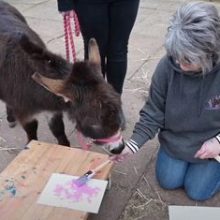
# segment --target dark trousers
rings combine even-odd
[[[88,42],[90,38],[95,38],[99,46],[100,53],[101,57],[102,66],[102,70],[104,77],[106,77],[108,82],[113,86],[118,93],[122,94],[123,85],[127,69],[127,51],[129,36],[135,21],[138,9],[139,0],[75,0],[75,9],[78,16],[79,21],[81,28],[82,34],[84,39],[85,57],[87,60],[88,56]]]

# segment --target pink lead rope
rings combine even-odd
[[[92,145],[92,141],[87,142],[86,139],[82,133],[78,131],[76,131],[76,135],[78,143],[79,143],[83,150],[89,150],[90,149]]]
[[[74,30],[75,36],[79,36],[80,32],[80,28],[78,19],[76,14],[75,11],[70,11],[62,13],[63,17],[64,28],[65,40],[66,58],[69,63],[70,61],[70,49],[71,47],[73,62],[76,62],[76,53],[74,41],[73,37],[73,33],[71,25],[71,17],[74,21]]]

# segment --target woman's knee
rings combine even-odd
[[[166,167],[166,164],[162,165],[159,163],[157,163],[156,170],[156,177],[160,186],[165,189],[169,189],[170,190],[179,188],[183,186],[184,180],[184,175],[181,175],[181,172],[176,172],[176,171],[175,167],[170,168],[168,164]],[[175,169],[172,169],[173,168]]]
[[[179,177],[179,179],[175,177],[171,177],[171,179],[169,175],[161,175],[160,173],[156,173],[156,177],[159,184],[161,188],[165,189],[170,190],[176,189],[181,187],[183,184],[182,178],[180,179]]]
[[[193,179],[195,178],[190,178],[190,180],[188,176],[186,176],[184,184],[185,191],[188,197],[192,199],[193,200],[199,201],[203,201],[209,199],[215,195],[219,190],[219,184],[217,183],[213,183],[213,182],[209,184],[208,181],[203,181],[202,178],[199,180]]]
[[[215,195],[220,189],[220,181],[219,168],[220,168],[218,163],[214,161],[210,161],[210,162],[202,164],[191,164],[185,177],[184,183],[184,187],[187,195],[188,195],[188,197],[194,200],[203,201],[209,199]]]
[[[159,183],[162,188],[167,189],[175,189],[183,186],[185,174],[188,166],[188,163],[184,162],[180,160],[175,159],[171,157],[161,148],[158,153],[158,155],[156,163],[156,176]]]
[[[193,200],[200,201],[204,201],[212,197],[213,195],[211,193],[207,192],[207,189],[202,188],[198,186],[195,186],[195,184],[190,184],[192,185],[185,185],[184,188],[185,186],[185,191],[188,197]]]

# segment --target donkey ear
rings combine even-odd
[[[72,101],[71,97],[70,96],[67,92],[64,91],[66,90],[65,87],[66,87],[65,80],[57,79],[53,79],[43,76],[42,75],[38,73],[34,73],[32,76],[33,79],[39,84],[45,88],[52,93],[63,98],[65,102]]]
[[[16,36],[18,42],[22,49],[34,59],[41,59],[50,60],[50,54],[46,49],[42,43],[42,45],[38,45],[34,42],[29,39],[28,36],[22,33],[17,33]]]
[[[16,39],[17,38],[19,44],[25,52],[31,55],[36,54],[43,54],[44,50],[45,49],[41,47],[36,44],[29,39],[27,35],[21,33],[17,33]]]
[[[101,68],[101,60],[98,46],[96,40],[93,38],[92,37],[89,41],[88,50],[89,57],[89,61],[99,65]]]

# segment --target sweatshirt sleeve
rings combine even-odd
[[[58,11],[61,12],[70,11],[74,9],[74,0],[57,0],[58,7]]]
[[[135,145],[139,148],[146,142],[154,137],[158,131],[160,129],[164,127],[164,120],[165,110],[166,98],[168,83],[168,57],[162,58],[157,66],[152,78],[148,99],[143,107],[139,113],[139,121],[135,125],[132,136],[128,142],[130,143],[132,142],[137,144]]]

